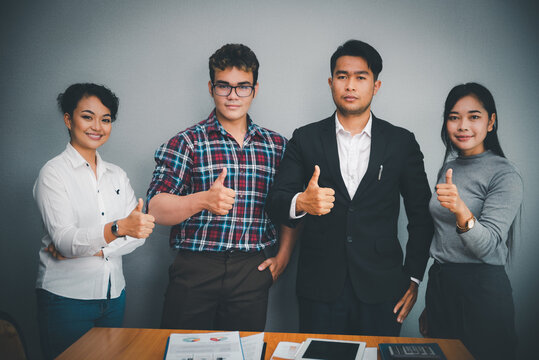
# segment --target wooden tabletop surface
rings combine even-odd
[[[203,331],[157,329],[120,328],[97,328],[92,329],[60,355],[57,359],[89,359],[148,359],[163,360],[168,336],[172,333],[185,333],[208,332]],[[267,343],[265,359],[269,360],[278,343],[282,341],[301,342],[310,337],[315,338],[361,341],[367,342],[367,347],[376,347],[380,343],[438,343],[448,360],[465,360],[473,358],[462,343],[458,340],[421,338],[389,337],[341,335],[265,332],[265,342]],[[241,337],[256,334],[256,332],[240,332]]]

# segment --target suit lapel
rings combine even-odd
[[[372,181],[377,180],[380,172],[380,166],[383,165],[383,160],[387,142],[386,137],[381,126],[381,122],[373,115],[372,119],[371,140],[371,149],[369,158],[369,162],[367,170],[354,195],[353,201],[358,199]]]
[[[337,187],[335,191],[340,191],[349,202],[350,198],[343,179],[340,168],[340,164],[337,145],[335,125],[335,115],[334,115],[324,120],[321,126],[321,141],[324,153],[325,153],[331,176],[335,181]]]

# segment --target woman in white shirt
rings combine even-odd
[[[122,269],[122,255],[129,253],[142,244],[154,227],[154,218],[142,212],[142,198],[137,201],[124,170],[101,159],[97,149],[108,140],[118,109],[118,98],[106,87],[94,84],[73,84],[58,96],[58,103],[71,138],[64,152],[47,162],[41,170],[34,186],[34,197],[41,213],[46,234],[43,238],[36,286],[39,327],[43,353],[46,359],[54,358],[94,326],[117,327],[122,326],[125,304],[125,282]]]

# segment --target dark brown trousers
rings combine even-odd
[[[271,272],[267,269],[259,272],[258,267],[265,259],[264,252],[200,252],[180,250],[174,262],[169,269],[169,283],[166,292],[161,324],[162,328],[201,330],[224,330],[263,331],[265,326],[269,288],[273,282]]]

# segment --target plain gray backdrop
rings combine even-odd
[[[513,285],[521,358],[530,351],[539,333],[539,292],[538,191],[539,79],[538,12],[534,1],[450,0],[312,1],[139,1],[7,1],[2,1],[0,20],[0,63],[1,175],[2,185],[0,275],[0,308],[15,317],[21,326],[33,359],[40,359],[34,289],[42,228],[40,216],[32,198],[32,186],[42,164],[63,150],[69,138],[54,98],[73,82],[94,82],[108,85],[120,98],[120,111],[109,142],[99,150],[103,158],[125,169],[137,194],[144,197],[153,169],[154,149],[178,132],[205,118],[213,108],[208,91],[207,58],[224,43],[241,42],[252,48],[260,60],[259,92],[250,112],[256,122],[289,138],[296,127],[330,116],[334,109],[328,85],[329,58],[338,45],[351,38],[361,39],[375,46],[383,57],[382,86],[371,107],[377,116],[414,132],[425,156],[425,166],[432,187],[444,152],[439,136],[444,99],[455,84],[472,81],[483,83],[493,92],[498,107],[500,140],[507,156],[521,169],[526,191],[520,240],[508,271]],[[127,305],[124,326],[158,328],[168,268],[175,255],[168,247],[168,227],[158,227],[145,245],[123,259],[127,286]],[[294,260],[272,289],[266,331],[297,331],[297,308],[294,288],[296,267]],[[425,283],[421,284],[419,300],[403,326],[402,336],[419,336],[417,320],[424,305]],[[407,241],[405,214],[400,221],[400,240]]]

